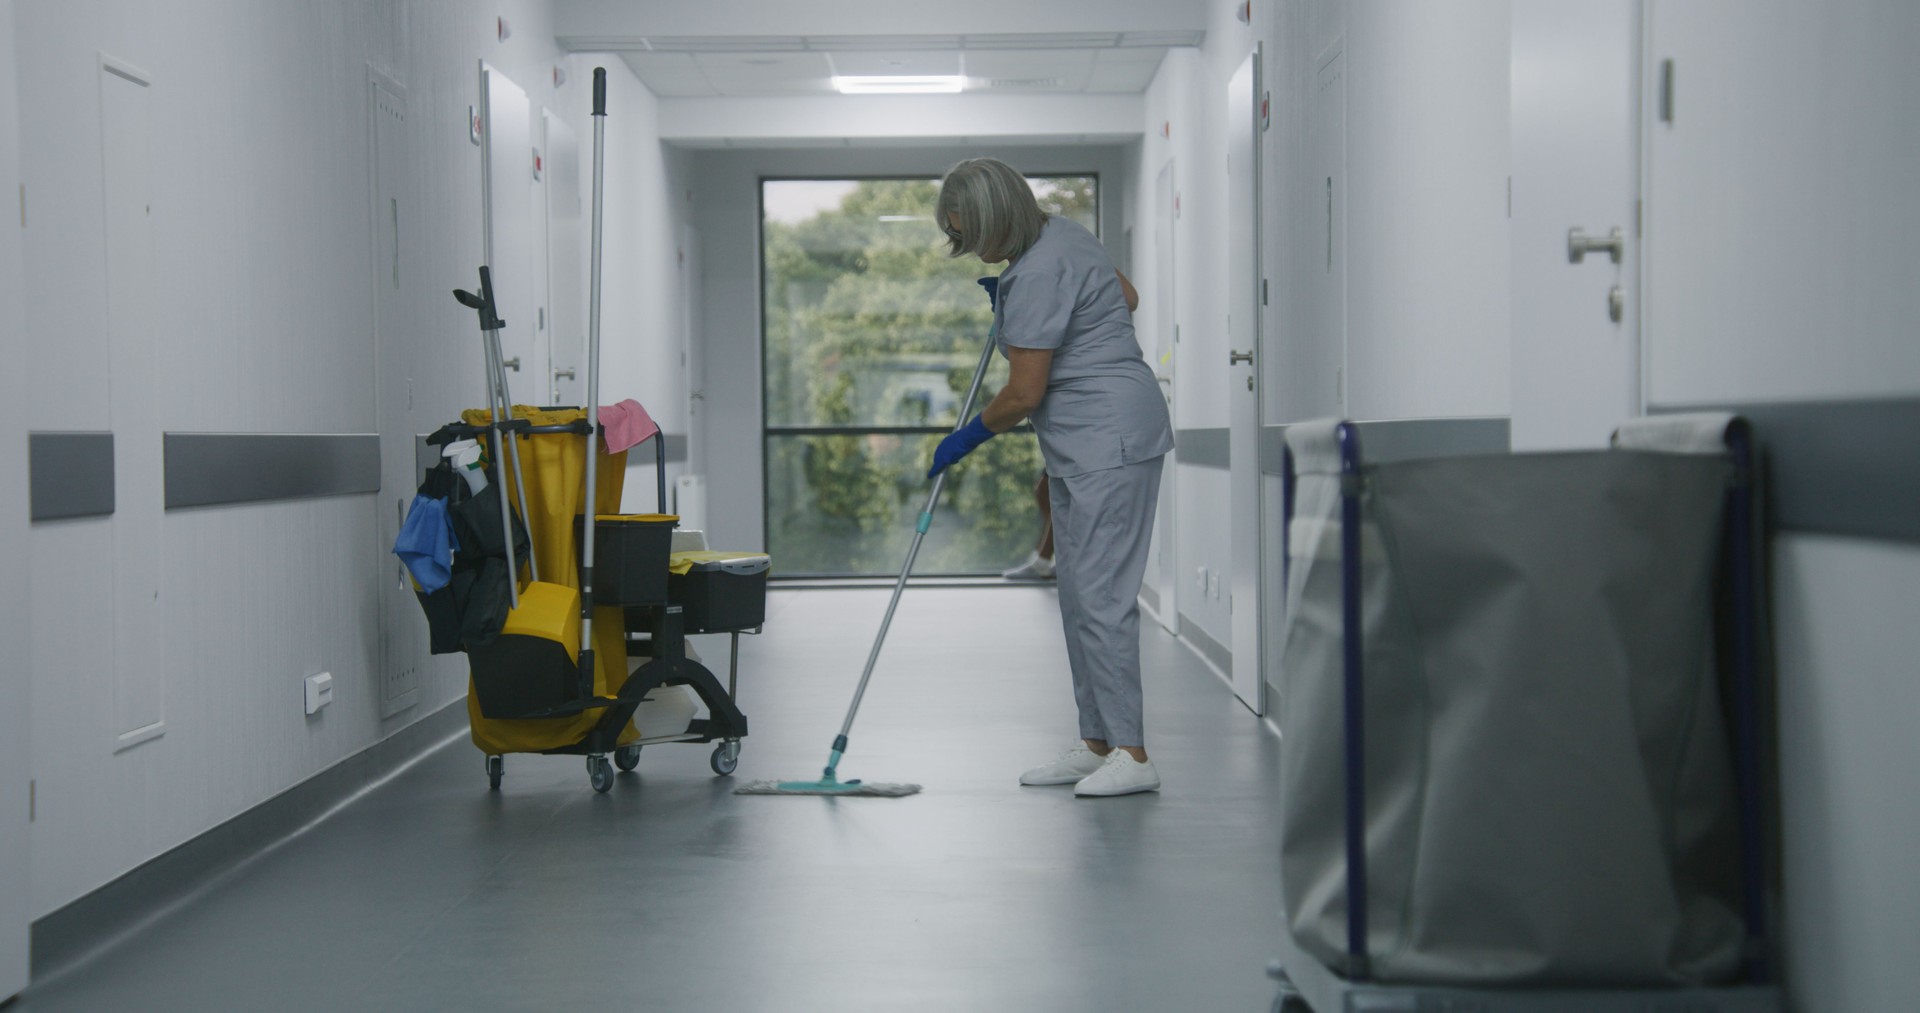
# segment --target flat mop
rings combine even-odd
[[[890,624],[924,538],[931,525],[934,511],[947,473],[943,470],[935,479],[925,507],[919,517],[911,544],[839,735],[834,739],[822,779],[812,781],[751,781],[736,789],[734,795],[811,795],[901,797],[920,792],[921,785],[902,783],[870,783],[856,779],[844,781],[837,780],[837,767],[848,747],[848,736],[886,637]],[[996,344],[997,330],[991,327],[955,427],[956,431],[967,424]],[[997,301],[997,276],[979,279],[992,302]]]

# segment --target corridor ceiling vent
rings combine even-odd
[[[967,78],[959,75],[935,75],[919,76],[897,75],[852,75],[848,76],[832,76],[831,81],[833,88],[842,94],[913,94],[958,93],[964,90]]]

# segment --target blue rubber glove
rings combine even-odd
[[[988,428],[977,414],[967,425],[947,435],[936,448],[927,477],[931,479],[950,466],[958,461],[995,434]]]

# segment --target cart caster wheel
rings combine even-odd
[[[639,745],[618,746],[613,754],[615,763],[621,771],[631,771],[636,768],[640,757],[641,749]]]
[[[715,774],[721,776],[729,776],[736,770],[740,748],[739,742],[724,742],[716,746],[711,755],[710,765]]]
[[[486,768],[490,790],[498,790],[501,785],[504,765],[503,756],[489,755],[486,759]]]
[[[596,754],[588,757],[586,762],[591,784],[595,792],[604,793],[611,788],[614,778],[613,767],[604,754]]]

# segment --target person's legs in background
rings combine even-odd
[[[1050,480],[1044,471],[1039,475],[1034,492],[1035,500],[1042,526],[1041,534],[1035,550],[1018,566],[1003,573],[1003,578],[1009,580],[1040,580],[1053,579],[1056,571],[1054,537],[1051,509]]]

